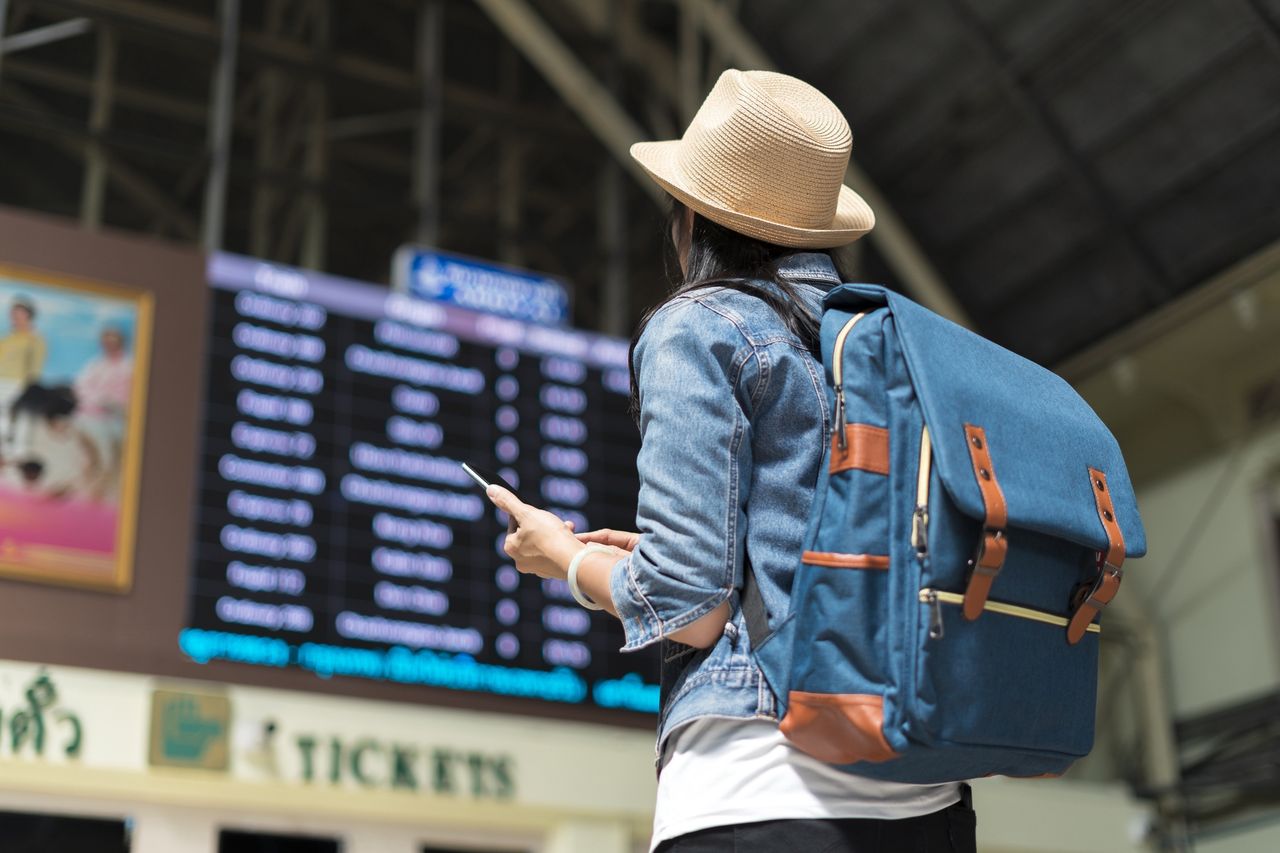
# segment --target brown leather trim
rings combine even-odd
[[[845,446],[842,450],[837,436],[833,435],[830,459],[829,473],[833,474],[852,469],[887,475],[890,469],[889,452],[889,434],[887,429],[864,424],[850,424],[845,426]]]
[[[1078,643],[1100,611],[1113,600],[1119,588],[1122,578],[1121,568],[1125,557],[1125,548],[1123,534],[1116,518],[1105,473],[1090,467],[1088,471],[1099,519],[1107,535],[1108,545],[1106,552],[1099,555],[1099,573],[1092,586],[1082,598],[1073,614],[1067,630],[1067,639],[1070,644]]]
[[[966,443],[983,501],[985,513],[982,536],[966,589],[963,610],[964,617],[971,621],[980,617],[995,579],[1003,566],[1007,553],[1007,540],[1004,532],[1007,522],[1007,503],[997,480],[984,428],[971,424],[965,424]]]
[[[850,554],[830,552],[803,551],[801,560],[805,564],[836,568],[871,569],[889,569],[890,559],[887,555]]]
[[[862,761],[879,762],[898,757],[883,736],[883,698],[877,695],[863,694],[824,694],[791,690],[788,701],[788,710],[780,724],[781,731],[797,748],[818,759],[829,763],[846,764]]]
[[[1007,506],[1001,489],[997,481],[987,439],[983,428],[972,424],[965,424],[966,442],[972,461],[976,480],[982,495],[985,509],[985,523],[987,527],[1002,529],[1007,525]]]
[[[973,569],[970,575],[965,591],[962,612],[965,618],[970,621],[976,620],[985,610],[985,605],[989,597],[995,578],[995,574],[985,574]]]
[[[1088,468],[1099,518],[1106,532],[1109,544],[1108,551],[1105,557],[1105,562],[1118,567],[1122,565],[1125,558],[1125,548],[1123,534],[1115,517],[1115,512],[1105,473],[1093,468]]]

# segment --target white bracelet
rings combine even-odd
[[[590,610],[603,610],[603,606],[596,603],[586,596],[578,586],[577,575],[583,559],[591,553],[612,553],[613,549],[608,546],[598,543],[591,543],[574,555],[569,565],[567,573],[567,583],[574,598],[582,606]]]

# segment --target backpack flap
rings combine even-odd
[[[984,530],[965,604],[968,618],[977,618],[1009,546],[1004,535],[1005,527],[1026,528],[1099,551],[1097,582],[1080,594],[1068,636],[1074,643],[1119,586],[1123,558],[1143,556],[1146,540],[1131,482],[1116,439],[1084,400],[1059,376],[878,285],[842,285],[827,294],[826,307],[887,305],[932,442],[934,465],[945,490],[962,513],[983,522]]]

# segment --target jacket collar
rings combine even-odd
[[[836,286],[842,282],[828,254],[816,252],[796,252],[785,256],[778,261],[777,267],[778,275],[790,281],[807,283],[826,289]]]

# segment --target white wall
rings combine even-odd
[[[1212,832],[1197,840],[1195,850],[1199,853],[1275,853],[1280,850],[1280,816],[1274,813],[1250,819],[1243,819],[1238,823]]]
[[[1123,594],[1139,596],[1146,612],[1165,641],[1172,709],[1178,718],[1220,706],[1276,688],[1280,681],[1280,596],[1277,592],[1277,568],[1262,517],[1260,495],[1266,474],[1280,466],[1280,429],[1277,425],[1246,443],[1234,459],[1232,450],[1139,489],[1138,497],[1150,544],[1149,556],[1128,566]]]
[[[1263,515],[1263,493],[1269,476],[1280,470],[1280,420],[1275,416],[1280,390],[1280,248],[1280,244],[1241,262],[1207,284],[1076,358],[1062,369],[1117,436],[1134,477],[1149,547],[1146,558],[1125,562],[1125,581],[1107,622],[1116,628],[1110,647],[1104,636],[1103,726],[1089,768],[1096,776],[1145,774],[1159,784],[1172,784],[1177,777],[1171,722],[1250,699],[1280,688],[1280,570],[1272,522]],[[1210,825],[1197,849],[1218,853],[1280,850],[1275,808],[1248,821]]]
[[[1129,853],[1148,849],[1145,838],[1151,815],[1134,801],[1123,783],[1102,784],[1074,782],[1067,780],[1018,780],[995,778],[974,782],[974,801],[978,819],[978,850],[988,853]]]
[[[1280,426],[1272,426],[1235,448],[1139,489],[1139,499],[1151,547],[1148,558],[1134,563],[1125,580],[1126,592],[1138,594],[1144,611],[1162,639],[1170,708],[1177,719],[1274,691],[1280,683],[1280,566],[1276,562],[1270,519],[1264,516],[1262,495],[1269,475],[1280,467]],[[1280,815],[1273,810],[1259,820],[1244,820],[1223,828],[1212,827],[1194,843],[1199,853],[1274,853],[1280,849]]]

